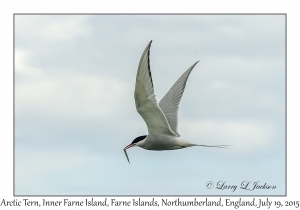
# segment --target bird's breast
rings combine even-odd
[[[142,148],[149,150],[168,150],[181,149],[185,147],[181,145],[180,145],[176,137],[174,137],[166,135],[148,135]]]

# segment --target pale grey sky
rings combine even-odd
[[[96,15],[15,15],[15,189],[16,195],[221,195],[285,195],[285,15]],[[141,55],[149,40],[153,40],[150,56],[150,63],[157,99],[160,100],[181,74],[195,62],[200,60],[190,76],[179,108],[179,132],[184,139],[200,144],[229,144],[234,145],[228,150],[209,148],[190,148],[182,150],[156,152],[135,148],[127,150],[132,164],[128,164],[122,149],[136,137],[147,133],[146,125],[135,109],[133,94],[137,66]],[[204,185],[209,181],[215,182],[224,181],[229,185],[239,185],[245,180],[276,185],[276,190],[258,190],[250,191],[239,189],[234,192],[228,190],[208,189]]]

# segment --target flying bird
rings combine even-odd
[[[166,94],[158,104],[154,92],[153,81],[151,76],[149,55],[150,57],[150,48],[152,41],[152,39],[145,49],[141,57],[138,67],[134,94],[136,109],[147,125],[148,129],[148,135],[140,136],[136,138],[127,146],[124,149],[125,154],[129,163],[130,163],[126,150],[134,146],[137,146],[147,150],[169,150],[182,149],[186,147],[197,146],[225,148],[229,145],[215,145],[211,146],[192,143],[180,138],[180,134],[178,132],[178,114],[179,104],[184,91],[187,80],[192,70],[199,61],[195,63],[188,69],[187,69]]]

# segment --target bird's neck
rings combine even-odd
[[[145,140],[142,140],[138,142],[137,141],[136,146],[142,147],[140,148],[144,148],[145,142]]]

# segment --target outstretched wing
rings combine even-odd
[[[134,95],[137,112],[142,116],[147,125],[149,134],[161,134],[163,133],[169,135],[175,136],[175,133],[172,131],[164,114],[158,105],[154,92],[153,84],[151,75],[149,59],[150,51],[151,41],[150,41],[143,53],[139,64],[136,79],[136,83]]]
[[[196,62],[196,63],[192,65],[189,69],[184,72],[183,74],[175,83],[167,93],[161,100],[159,103],[159,106],[163,112],[167,119],[168,123],[173,131],[177,136],[181,136],[178,132],[178,114],[179,104],[184,91],[187,80],[189,76],[189,75],[194,67],[199,61]]]

